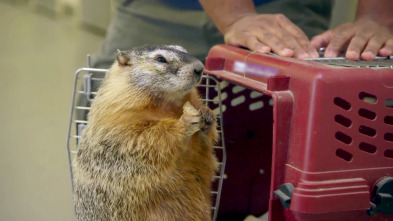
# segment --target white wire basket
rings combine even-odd
[[[73,172],[72,163],[75,158],[81,133],[84,128],[88,123],[87,115],[90,109],[90,105],[97,93],[97,90],[100,84],[103,80],[108,69],[80,68],[75,73],[69,122],[67,141],[67,149],[69,164],[69,169],[71,177],[72,193],[74,190],[73,183]],[[212,194],[213,203],[212,208],[212,219],[216,220],[219,206],[224,176],[224,172],[226,160],[226,154],[224,142],[223,123],[223,113],[221,97],[221,91],[219,81],[214,77],[203,74],[201,83],[198,85],[198,89],[202,97],[203,102],[215,112],[217,119],[217,128],[219,132],[220,139],[214,147],[214,151],[219,162],[219,171],[215,176],[215,182],[213,183]]]

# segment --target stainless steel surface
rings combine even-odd
[[[327,58],[323,57],[325,50],[325,48],[320,48],[318,52],[320,56],[320,58],[307,58],[303,60],[305,60],[314,61],[324,63],[329,65],[345,67],[360,68],[393,68],[393,55],[391,55],[387,57],[382,57],[378,56],[372,61],[367,61],[359,59],[359,60],[354,61],[346,59],[344,56],[340,55],[340,57],[332,58]]]

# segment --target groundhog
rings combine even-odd
[[[108,72],[92,104],[88,117],[88,123],[82,133],[73,166],[74,174],[74,197],[77,219],[81,221],[151,221],[176,221],[211,220],[211,187],[218,164],[213,151],[213,145],[218,138],[215,116],[211,110],[203,104],[195,87],[200,81],[204,66],[199,60],[188,54],[184,48],[174,45],[164,46],[141,46],[128,51],[118,51],[116,60]]]

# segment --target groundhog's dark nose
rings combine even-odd
[[[198,67],[194,69],[194,74],[198,76],[199,78],[201,76],[203,71],[203,66],[202,68]]]

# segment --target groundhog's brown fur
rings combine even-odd
[[[188,55],[184,49],[178,46],[148,46],[118,53],[117,60],[109,71],[92,105],[88,123],[82,134],[74,164],[74,195],[77,217],[79,221],[107,221],[114,220],[118,221],[181,220],[211,220],[211,185],[217,165],[212,147],[217,138],[214,115],[211,110],[203,106],[195,87],[199,80],[203,65],[195,58]]]

